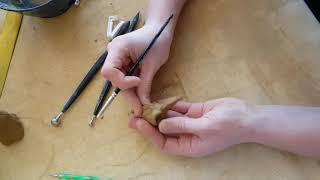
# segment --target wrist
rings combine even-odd
[[[169,41],[172,41],[173,37],[173,32],[170,28],[170,27],[167,26],[162,32],[160,36],[161,36],[162,39],[165,39]],[[149,30],[150,31],[155,34],[156,33],[159,31],[163,24],[157,23],[151,23],[149,24],[145,24],[144,27],[145,28]]]
[[[222,127],[221,130],[224,133],[228,136],[232,138],[234,142],[232,143],[237,144],[244,143],[248,143],[252,142],[253,138],[255,137],[254,130],[254,125],[256,120],[255,116],[259,111],[259,106],[250,103],[242,100],[232,98],[230,99],[226,99],[225,107],[223,107],[227,109],[221,111],[220,114],[217,119],[221,119],[222,120],[218,122],[219,124],[218,126],[214,124],[214,127]]]
[[[262,125],[261,122],[267,121],[267,117],[264,112],[264,106],[260,105],[254,105],[254,107],[247,120],[246,119],[246,123],[247,133],[246,142],[251,143],[260,143],[259,137],[263,127],[263,123]]]
[[[242,116],[240,123],[240,126],[242,130],[240,137],[240,142],[243,143],[256,143],[257,137],[257,131],[259,130],[257,125],[260,120],[261,120],[262,116],[262,106],[252,104],[245,102],[246,110],[244,114],[246,115]]]
[[[157,31],[162,27],[166,20],[167,19],[159,19],[155,20],[157,19],[153,19],[151,20],[147,20],[145,24],[145,26],[151,27],[157,29]],[[177,23],[173,22],[170,22],[163,31],[163,34],[167,34],[167,36],[170,36],[172,38],[174,34],[175,28],[175,24]]]

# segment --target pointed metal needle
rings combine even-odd
[[[103,117],[104,112],[105,112],[110,105],[117,95],[117,93],[115,92],[113,92],[104,105],[99,112],[97,116],[97,118],[102,119]]]
[[[89,123],[89,126],[92,127],[94,126],[94,122],[96,121],[97,117],[94,115]]]

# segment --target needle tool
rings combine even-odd
[[[89,126],[92,127],[94,126],[94,122],[96,121],[97,114],[98,114],[100,110],[103,105],[103,101],[104,102],[109,91],[112,85],[110,81],[106,80],[102,89],[96,105],[94,110],[92,118],[89,123]],[[139,11],[130,22],[130,24],[127,30],[127,33],[129,33],[133,31],[136,27],[139,21]]]
[[[51,124],[54,126],[58,127],[61,123],[61,122],[62,117],[70,107],[80,95],[87,86],[91,81],[96,74],[103,65],[108,54],[108,53],[107,49],[99,58],[96,62],[91,68],[87,74],[78,86],[69,99],[62,109],[60,113],[55,117],[51,120]],[[130,22],[128,21],[122,25],[121,29],[118,33],[117,36],[119,36],[127,32],[128,27],[129,29]]]
[[[140,64],[146,55],[154,44],[165,28],[169,23],[172,18],[173,18],[173,13],[166,21],[162,27],[161,27],[159,31],[154,37],[150,43],[138,58],[134,64],[126,75],[126,76],[130,76],[133,75],[138,68]],[[121,90],[120,88],[116,88],[106,102],[102,108],[99,112],[97,116],[97,118],[102,118],[104,113],[106,110],[110,105],[115,98],[119,93]]]

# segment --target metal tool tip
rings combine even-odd
[[[97,118],[96,116],[93,116],[89,123],[89,125],[91,128],[94,127],[94,123]]]
[[[61,122],[61,118],[63,114],[63,112],[60,112],[58,115],[51,120],[51,124],[56,127],[58,127],[59,126]]]
[[[56,174],[51,174],[48,176],[57,177],[60,175]]]
[[[97,115],[96,119],[103,119],[104,116],[102,115]]]

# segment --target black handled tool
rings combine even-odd
[[[135,30],[136,27],[139,21],[140,13],[139,11],[133,18],[130,22],[130,23],[127,33],[129,33]]]
[[[102,107],[106,97],[112,85],[110,81],[106,80],[99,97],[93,113],[93,116],[89,123],[89,126],[92,127],[94,126],[94,123],[99,112]],[[139,11],[130,22],[130,24],[127,30],[127,33],[129,33],[133,31],[136,27],[139,21]]]
[[[142,53],[136,61],[133,66],[126,75],[129,76],[133,75],[146,55],[151,48],[154,44],[165,28],[173,17],[173,13],[167,20],[156,35],[155,36],[147,47]],[[108,99],[100,111],[97,116],[97,118],[102,118],[104,113],[108,107],[119,93],[121,91],[120,88],[116,88],[109,98]]]
[[[63,115],[70,107],[79,96],[96,74],[102,66],[108,53],[106,50],[99,58],[86,75],[77,88],[73,93],[64,106],[59,114],[51,120],[51,124],[54,126],[59,126],[61,122],[61,119]]]
[[[51,120],[51,124],[56,127],[60,125],[61,121],[61,119],[64,114],[71,106],[74,102],[79,96],[91,81],[96,74],[103,65],[108,53],[107,49],[99,58],[96,62],[91,68],[84,78],[78,86],[62,109],[60,113],[55,117]],[[119,36],[127,32],[128,27],[129,29],[130,22],[128,21],[122,25],[121,28],[121,29],[116,36]]]

